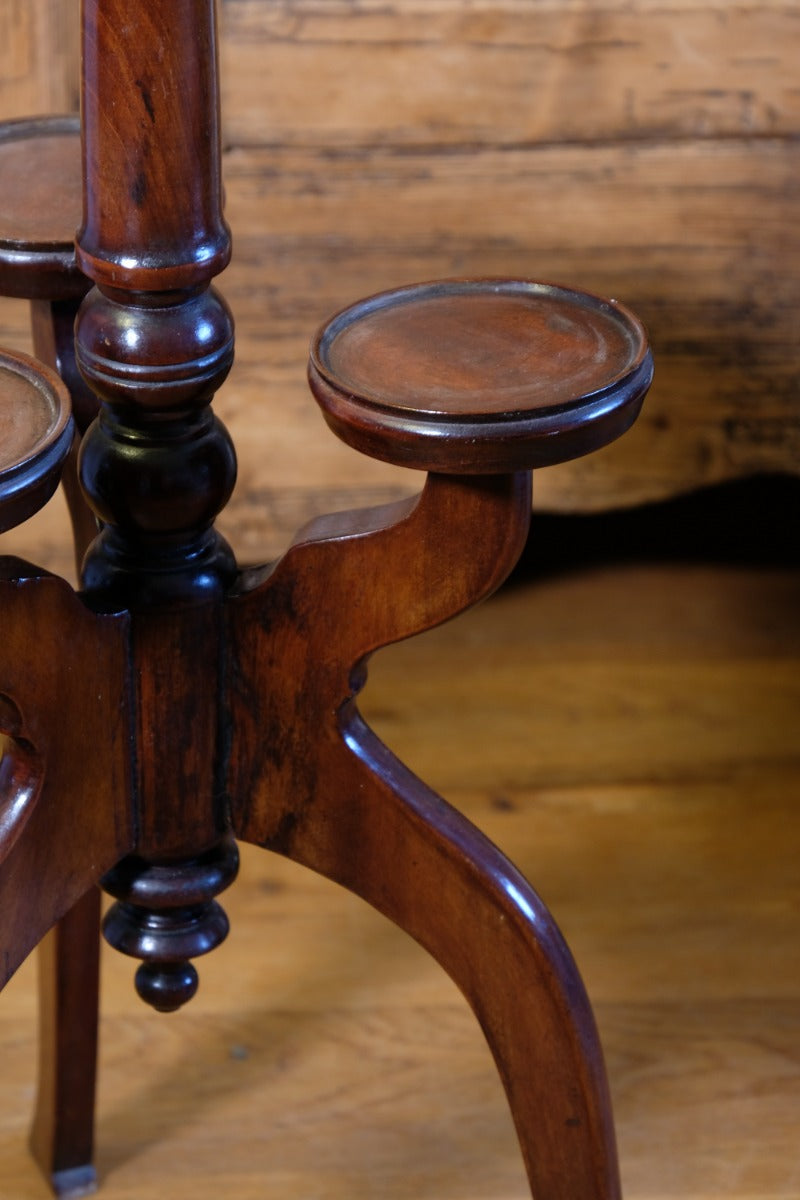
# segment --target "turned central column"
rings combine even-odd
[[[139,993],[158,1008],[173,1009],[192,995],[198,981],[188,959],[213,947],[227,932],[227,919],[212,897],[232,879],[237,865],[220,778],[225,732],[220,728],[221,598],[236,574],[232,553],[213,525],[236,480],[231,440],[209,405],[229,370],[233,354],[233,319],[210,283],[230,259],[230,236],[222,216],[214,0],[82,0],[84,214],[76,245],[80,267],[95,285],[81,308],[76,327],[76,355],[81,371],[101,401],[101,413],[83,441],[80,466],[82,486],[103,527],[84,560],[82,582],[87,601],[98,610],[128,609],[131,614],[131,705],[135,727],[133,794],[136,798],[137,856],[121,863],[103,883],[118,898],[104,929],[113,946],[145,960],[136,977]]]
[[[104,404],[101,418],[84,443],[82,481],[95,510],[107,527],[86,562],[85,587],[124,604],[200,599],[233,575],[233,557],[212,529],[213,520],[228,498],[235,479],[235,458],[230,440],[207,406],[229,370],[233,354],[233,325],[228,309],[208,284],[230,261],[230,236],[222,216],[214,4],[207,0],[83,0],[83,114],[84,218],[76,243],[80,267],[98,285],[82,309],[77,328],[77,358],[83,373]]]

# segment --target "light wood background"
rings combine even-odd
[[[416,279],[457,274],[516,274],[561,281],[620,298],[635,308],[649,326],[657,363],[656,382],[636,429],[600,454],[540,473],[536,494],[542,507],[583,511],[638,502],[764,468],[794,470],[800,456],[800,418],[797,405],[800,256],[796,200],[800,187],[800,9],[796,2],[699,0],[324,0],[221,0],[220,13],[227,209],[234,236],[234,263],[221,281],[238,324],[238,362],[216,405],[234,435],[240,458],[240,484],[222,524],[249,557],[277,550],[307,515],[416,488],[418,480],[354,454],[329,435],[305,387],[305,353],[313,329],[331,312],[363,294]],[[0,10],[0,103],[5,116],[76,106],[78,0],[3,0]],[[26,321],[23,305],[0,308],[0,340],[24,345]]]

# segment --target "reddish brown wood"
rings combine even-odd
[[[36,1119],[32,1137],[35,1156],[58,1194],[78,1194],[77,1189],[92,1190],[91,1148],[96,1042],[98,913],[98,878],[132,843],[128,747],[126,618],[91,615],[67,585],[15,560],[0,560],[0,600],[4,633],[0,669],[0,693],[8,698],[0,708],[0,729],[31,749],[40,764],[41,790],[29,820],[15,844],[7,839],[0,848],[0,944],[3,948],[3,983],[57,919],[66,921],[45,944],[42,983],[40,1077]],[[67,638],[70,654],[61,652]]]
[[[127,757],[129,741],[127,623],[126,616],[98,616],[89,611],[66,583],[14,559],[1,559],[0,564],[0,607],[3,613],[3,646],[0,658],[0,691],[19,715],[19,737],[32,747],[42,764],[41,792],[15,844],[4,843],[0,876],[0,983],[4,983],[57,919],[64,915],[132,844],[130,769]],[[62,652],[67,639],[70,653]]]
[[[61,475],[71,518],[77,571],[98,527],[78,485],[77,460],[80,438],[98,411],[98,402],[78,373],[75,363],[73,328],[78,306],[89,285],[75,261],[74,234],[81,217],[80,125],[76,116],[13,122],[0,127],[0,166],[4,183],[0,236],[0,285],[9,293],[30,299],[35,356],[55,370],[69,389],[76,433]],[[57,1195],[90,1190],[96,1178],[92,1162],[98,1026],[100,891],[94,886],[42,940],[39,957],[39,1075],[31,1142],[32,1152]]]
[[[39,949],[39,1067],[36,1103],[31,1136],[31,1150],[57,1195],[72,1195],[93,1190],[96,1174],[92,1160],[94,1128],[99,999],[99,968],[100,890],[94,885],[45,937]],[[41,360],[54,367],[69,387],[77,431],[61,476],[71,518],[76,565],[79,572],[84,553],[98,531],[94,515],[86,504],[77,481],[77,461],[80,439],[98,406],[75,369],[72,327],[77,309],[77,300],[32,300],[33,347]]]
[[[57,1195],[73,1195],[93,1190],[96,1180],[93,1153],[99,1008],[100,930],[101,905],[99,888],[93,886],[45,937],[39,950],[39,1069],[35,1111],[31,1133],[31,1151]],[[61,476],[72,525],[76,570],[80,572],[83,556],[97,533],[97,522],[79,487],[77,465],[81,438],[98,411],[98,403],[79,374],[75,363],[73,327],[80,299],[89,285],[81,276],[80,292],[63,300],[32,299],[31,309],[34,350],[40,359],[54,368],[69,388],[76,433]],[[74,139],[75,158],[79,160],[79,138]],[[69,179],[63,180],[63,195],[68,191]],[[34,266],[38,260],[35,254],[30,255]]]
[[[75,115],[5,122],[0,125],[0,177],[4,181],[3,202],[0,208],[0,294],[50,301],[76,298],[86,291],[86,282],[77,264],[74,251],[74,237],[81,204],[81,168],[76,146],[79,135],[79,122]]]
[[[82,26],[84,175],[86,185],[83,221],[78,237],[78,263],[87,276],[103,287],[161,294],[192,287],[204,288],[230,259],[230,236],[222,216],[216,28],[213,0],[149,0],[137,6],[135,19],[126,0],[84,0]],[[175,354],[173,333],[180,310],[167,323],[166,338]],[[134,361],[144,352],[137,346]]]
[[[24,522],[49,499],[57,486],[63,464],[72,443],[73,431],[68,392],[56,374],[22,353],[0,352],[0,532]]]
[[[13,701],[7,696],[0,696],[0,862],[8,855],[21,836],[40,797],[43,778],[43,766],[41,756],[25,737],[21,715]]]
[[[30,1140],[32,1154],[57,1195],[73,1196],[94,1191],[97,1176],[93,1162],[94,1119],[98,1032],[100,889],[93,885],[45,937],[39,947],[39,1063],[36,1105]]]
[[[236,849],[226,837],[227,817],[218,777],[222,733],[219,716],[221,597],[235,576],[234,556],[212,525],[235,483],[235,458],[229,437],[208,406],[228,372],[234,351],[231,313],[209,284],[230,258],[230,238],[222,216],[214,0],[148,0],[132,18],[128,0],[85,0],[83,7],[83,145],[85,202],[76,255],[83,270],[97,285],[79,310],[75,353],[81,370],[102,403],[100,415],[83,440],[80,463],[82,486],[104,527],[84,559],[82,582],[90,603],[99,610],[122,605],[131,612],[136,754],[135,776],[137,856],[115,867],[106,884],[118,900],[103,929],[113,945],[146,960],[136,979],[140,994],[161,1010],[177,1007],[192,995],[198,980],[187,959],[205,952],[225,936],[227,923],[212,896],[236,874]]]
[[[547,1200],[611,1200],[619,1195],[614,1139],[601,1053],[591,1013],[576,968],[544,905],[511,864],[474,828],[408,772],[374,736],[359,717],[355,697],[365,681],[366,657],[377,647],[445,620],[497,587],[520,553],[530,517],[528,475],[466,479],[431,476],[419,501],[365,514],[349,514],[317,521],[268,576],[230,604],[232,754],[230,781],[235,827],[240,836],[286,855],[354,890],[416,938],[453,977],[473,1007],[490,1044],[511,1103],[534,1194]]]
[[[434,281],[383,293],[344,309],[319,331],[312,344],[308,380],[330,426],[346,443],[371,456],[422,470],[469,474],[521,470],[550,465],[591,452],[621,435],[635,420],[653,373],[645,331],[636,317],[618,303],[555,285],[508,279]]]
[[[99,1013],[100,931],[101,904],[100,889],[93,886],[44,938],[39,949],[39,1072],[30,1150],[57,1195],[71,1196],[93,1190],[96,1182],[93,1153]],[[61,477],[71,519],[76,566],[79,574],[84,554],[97,532],[97,522],[83,495],[78,482],[77,463],[81,437],[97,413],[98,403],[79,374],[75,364],[73,328],[79,302],[88,285],[83,281],[78,295],[60,300],[32,299],[31,308],[34,351],[41,360],[56,369],[69,388],[76,431]],[[79,139],[75,138],[75,157],[79,159]]]
[[[0,294],[30,299],[35,356],[56,370],[69,389],[77,434],[82,434],[97,414],[98,403],[79,374],[75,364],[73,328],[78,306],[90,285],[75,261],[74,235],[80,220],[82,189],[79,118],[66,115],[0,123],[0,176],[4,183],[0,208]],[[77,481],[77,442],[62,475],[74,532],[78,567],[84,550],[96,533],[96,523],[80,492]]]
[[[85,555],[80,598],[61,582],[6,560],[0,596],[10,635],[0,657],[1,727],[17,810],[0,845],[0,937],[6,974],[101,875],[117,901],[105,923],[110,943],[143,960],[136,987],[153,1006],[169,1010],[188,1000],[197,985],[191,960],[224,937],[228,923],[214,898],[236,874],[235,834],[302,862],[360,894],[424,945],[460,986],[482,1025],[503,1078],[536,1200],[618,1200],[619,1182],[604,1069],[591,1012],[572,958],[538,895],[486,839],[403,767],[364,725],[356,704],[372,651],[451,618],[500,585],[521,552],[530,518],[530,468],[588,452],[620,434],[635,417],[650,378],[651,362],[642,327],[624,308],[585,294],[522,281],[448,281],[406,289],[354,305],[323,329],[314,343],[309,380],[333,430],[359,450],[431,471],[420,497],[398,505],[322,518],[301,534],[277,565],[240,573],[213,523],[233,487],[236,459],[209,403],[232,363],[233,331],[229,310],[209,285],[228,260],[229,240],[221,210],[213,0],[83,0],[84,215],[77,242],[77,263],[95,284],[77,314],[76,362],[102,405],[81,446],[80,481],[102,528]],[[71,1127],[60,1071],[42,1082],[50,1094],[35,1136],[41,1160],[87,1168],[86,1102]],[[67,941],[88,931],[80,910],[74,909],[48,975],[58,994],[47,1029],[62,1047],[76,996],[74,976],[59,978]],[[64,325],[55,309],[37,311],[39,345],[68,372]],[[0,474],[0,503],[11,504],[7,477]]]
[[[73,534],[76,568],[79,574],[85,552],[98,532],[96,518],[87,504],[79,485],[77,464],[81,438],[96,415],[99,404],[77,371],[75,363],[73,329],[80,299],[33,300],[31,304],[33,343],[35,354],[43,362],[53,367],[69,389],[75,427],[75,437],[61,475],[61,484],[67,500]]]

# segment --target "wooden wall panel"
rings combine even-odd
[[[800,93],[794,74],[800,48],[800,7],[796,4],[617,0],[397,0],[393,3],[229,0],[223,4],[223,86],[229,214],[235,234],[234,264],[224,284],[240,321],[240,376],[261,393],[259,409],[230,404],[239,439],[249,423],[256,433],[241,449],[248,493],[239,493],[240,521],[260,507],[290,506],[293,513],[316,511],[316,491],[329,479],[341,503],[359,487],[391,486],[386,469],[356,460],[350,467],[316,429],[298,366],[315,323],[351,298],[400,282],[451,274],[522,274],[585,286],[630,302],[648,323],[656,355],[656,383],[637,427],[618,444],[584,461],[541,473],[536,496],[545,507],[589,510],[638,502],[754,471],[795,468],[800,458],[797,332],[800,325],[800,249],[793,214],[800,175]],[[304,482],[292,474],[291,431],[295,427],[314,467]]]
[[[0,113],[4,119],[49,112],[76,111],[78,106],[78,0],[3,0],[0,4]]]
[[[309,143],[317,145],[513,145],[532,143],[793,133],[800,110],[796,66],[800,44],[800,13],[796,4],[767,2],[742,4],[719,0],[631,0],[396,0],[386,3],[363,3],[358,0],[223,1],[225,108],[230,139],[236,144]]]
[[[328,313],[362,294],[415,279],[454,274],[523,274],[587,287],[630,302],[648,323],[656,355],[656,382],[637,427],[616,445],[590,458],[540,473],[536,490],[541,506],[577,510],[631,504],[761,469],[795,470],[800,459],[798,332],[800,328],[800,238],[794,205],[800,190],[800,4],[761,0],[356,0],[220,0],[226,186],[235,260],[220,284],[234,307],[238,330],[238,363],[217,404],[240,450],[240,484],[222,524],[247,553],[278,550],[299,521],[321,510],[384,499],[418,485],[415,477],[354,455],[329,435],[305,387],[305,352],[313,329]],[[6,0],[0,11],[1,101],[6,115],[49,108],[56,94],[71,108],[77,74],[77,0]],[[24,317],[6,306],[0,309],[0,338],[16,337]]]
[[[269,443],[268,422],[308,425],[303,443],[307,446],[317,414],[308,414],[301,364],[309,330],[352,296],[416,278],[459,273],[518,273],[585,286],[626,300],[638,310],[651,330],[657,365],[656,382],[637,426],[614,446],[579,463],[553,468],[537,477],[539,498],[549,506],[584,509],[637,501],[763,468],[791,468],[800,458],[800,414],[797,403],[797,331],[800,326],[800,292],[796,273],[776,273],[776,265],[798,253],[792,231],[794,167],[779,142],[722,140],[706,143],[574,146],[427,157],[410,151],[398,159],[389,151],[330,157],[324,178],[318,173],[316,152],[297,149],[232,151],[228,158],[229,217],[239,236],[225,289],[240,320],[240,369],[262,378],[264,398],[258,424],[265,436],[241,447],[244,460],[259,458],[248,470],[255,502],[272,477],[291,487],[285,440]],[[503,204],[498,210],[485,192],[488,178]],[[280,378],[279,394],[270,393],[269,382]]]

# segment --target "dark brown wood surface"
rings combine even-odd
[[[88,1194],[97,1183],[93,1152],[99,1021],[99,993],[101,893],[99,887],[93,884],[48,933],[37,950],[39,982],[38,1004],[39,1010],[37,1054],[38,1068],[36,1100],[30,1137],[31,1154],[57,1195]]]
[[[251,840],[343,883],[414,936],[462,988],[490,1045],[511,1107],[532,1191],[539,1200],[619,1200],[619,1174],[603,1058],[589,1002],[569,950],[537,893],[497,849],[390,754],[365,724],[355,704],[371,651],[436,625],[486,597],[506,577],[522,550],[531,513],[530,466],[593,451],[629,427],[650,381],[650,360],[641,326],[610,302],[546,287],[531,295],[513,283],[483,290],[471,324],[487,339],[480,364],[461,369],[466,346],[462,291],[450,284],[437,338],[449,338],[452,387],[473,390],[466,408],[427,411],[428,431],[380,429],[381,451],[403,443],[415,465],[436,468],[417,500],[324,517],[300,533],[277,566],[237,576],[235,559],[214,525],[236,479],[232,443],[209,405],[232,365],[233,329],[229,311],[209,283],[229,262],[230,240],[222,209],[214,4],[148,0],[131,16],[123,0],[85,0],[81,7],[83,213],[75,247],[78,267],[94,283],[75,319],[75,360],[102,407],[82,438],[78,475],[100,528],[82,561],[80,598],[62,581],[32,574],[28,607],[15,603],[20,564],[5,558],[9,643],[7,757],[20,768],[24,824],[5,831],[3,885],[9,895],[2,940],[6,978],[54,921],[69,914],[55,941],[44,1008],[47,1050],[60,1061],[44,1073],[33,1146],[49,1175],[59,1158],[80,1189],[90,1183],[91,1098],[83,1072],[72,1146],[61,1056],[85,999],[91,1020],[75,1042],[93,1039],[96,993],[84,994],[72,970],[60,979],[71,937],[81,953],[90,942],[93,907],[75,907],[98,877],[116,900],[102,926],[110,945],[143,961],[136,974],[136,991],[158,1011],[174,1011],[194,995],[199,977],[191,961],[223,941],[229,925],[214,896],[232,882],[238,863],[233,836]],[[580,351],[554,401],[535,393],[498,410],[492,384],[509,379],[508,347],[525,293],[525,379],[540,357],[545,375],[566,339]],[[102,740],[95,757],[110,791],[71,832],[55,821],[52,844],[41,821],[60,791],[70,818],[87,730]],[[401,324],[409,374],[429,375],[425,322],[408,327],[406,304]],[[52,675],[80,671],[79,701],[56,731]],[[398,370],[391,352],[368,359],[385,411],[403,406],[381,378]],[[38,205],[34,223],[21,221],[20,248],[34,255],[50,230]],[[85,672],[68,635],[73,628],[105,649]],[[64,647],[47,655],[30,638],[30,622],[49,613],[49,635]],[[315,365],[331,391],[351,390],[322,356]],[[29,764],[23,712],[33,709],[31,745],[41,777]],[[439,447],[434,462],[413,449],[429,435]],[[59,359],[54,308],[45,348]],[[41,880],[31,868],[49,852],[48,869]],[[105,706],[111,709],[106,731],[95,728]],[[71,754],[72,722],[83,722]],[[534,447],[541,425],[546,452]]]
[[[128,762],[126,617],[98,617],[89,612],[67,584],[13,559],[3,559],[0,581],[3,615],[3,654],[0,663],[0,693],[16,718],[9,726],[8,710],[3,715],[2,732],[34,748],[41,768],[41,792],[16,840],[5,839],[0,877],[2,961],[0,980],[5,982],[53,924],[69,910],[134,841],[130,813],[130,772]],[[70,657],[58,652],[69,629]],[[70,713],[80,713],[80,722],[64,718],[66,696]]]

